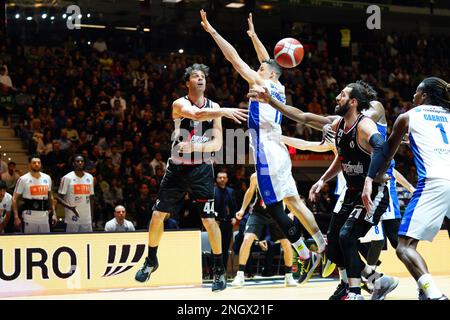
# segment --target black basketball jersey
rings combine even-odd
[[[214,152],[203,153],[201,152],[193,152],[188,154],[184,154],[179,151],[178,143],[189,141],[195,143],[204,143],[210,141],[213,127],[213,120],[198,121],[187,118],[180,118],[178,119],[174,119],[175,125],[175,129],[172,135],[173,139],[171,158],[176,164],[199,164],[211,161],[214,156]],[[204,105],[200,107],[197,106],[189,100],[188,95],[183,98],[187,100],[193,105],[199,108],[212,108],[212,101],[204,97]]]
[[[343,173],[347,183],[347,186],[351,188],[362,189],[364,185],[365,178],[366,178],[371,160],[371,154],[359,146],[357,139],[357,127],[364,116],[361,114],[351,128],[347,132],[345,129],[345,122],[343,118],[340,120],[335,140],[336,146],[341,163]]]

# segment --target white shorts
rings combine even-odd
[[[360,238],[359,241],[362,243],[366,243],[374,241],[379,241],[384,240],[384,234],[382,226],[382,221],[380,220],[378,224],[374,226],[371,227],[365,236]]]
[[[297,187],[294,179],[292,175],[292,165],[288,150],[285,145],[278,141],[266,139],[268,140],[260,141],[259,146],[253,154],[255,158],[258,186],[262,198],[266,205],[282,201],[284,198],[298,195]]]
[[[347,187],[344,187],[342,191],[339,195],[339,197],[336,203],[334,208],[333,213],[340,213],[338,212],[342,209],[341,208],[344,201],[345,196],[347,189]]]
[[[66,224],[66,232],[69,233],[90,232],[92,232],[93,231],[92,226],[92,224],[77,224],[69,223],[71,224]]]
[[[419,240],[427,240],[431,242],[441,228],[445,216],[450,217],[450,181],[443,179],[426,179],[419,182],[405,211],[399,230],[399,235],[408,237]]]
[[[400,219],[401,215],[396,187],[396,183],[395,178],[390,177],[392,178],[390,179],[387,185],[389,190],[389,206],[384,214],[382,215],[381,220],[387,220]]]
[[[24,222],[24,232],[25,234],[38,233],[50,233],[50,227],[49,223],[43,223],[41,224],[29,222]]]

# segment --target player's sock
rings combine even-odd
[[[340,280],[343,282],[348,284],[348,280],[347,276],[346,269],[338,268]]]
[[[373,267],[374,266],[365,265],[363,271],[362,269],[361,275],[367,279],[370,283],[374,284],[375,281],[383,276],[383,274],[376,271],[375,270]]]
[[[352,293],[360,295],[361,293],[361,287],[359,286],[355,287],[349,287],[349,293]]]
[[[285,265],[285,274],[293,273],[292,272],[292,265],[290,266]]]
[[[148,257],[151,262],[156,262],[157,260],[157,252],[158,246],[154,247],[148,246]]]
[[[324,237],[321,231],[319,231],[313,235],[312,236],[318,247],[318,252],[320,253],[324,251],[326,247],[326,242]]]
[[[298,255],[301,260],[305,260],[309,258],[310,256],[310,251],[307,247],[301,237],[299,240],[292,244]]]
[[[213,266],[221,271],[225,270],[224,269],[223,262],[222,253],[220,254],[213,254]]]
[[[417,280],[420,289],[422,289],[427,297],[428,299],[438,298],[442,297],[442,293],[437,286],[434,281],[431,275],[431,274],[428,273],[423,275]]]
[[[239,264],[238,269],[238,271],[240,271],[244,272],[245,270],[245,265],[243,265]]]

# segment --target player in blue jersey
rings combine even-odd
[[[250,99],[248,124],[250,136],[250,144],[253,151],[257,176],[257,180],[260,194],[267,208],[267,211],[279,225],[290,241],[296,246],[296,242],[299,238],[299,230],[292,220],[284,213],[283,200],[288,207],[297,217],[316,242],[318,249],[318,254],[313,252],[308,262],[308,275],[304,278],[307,280],[322,258],[322,264],[327,262],[325,254],[326,241],[318,226],[312,213],[299,197],[295,181],[292,175],[292,166],[289,154],[285,145],[280,142],[282,114],[268,104]],[[206,14],[202,9],[201,14],[202,21],[201,25],[212,37],[219,47],[227,60],[231,62],[234,68],[249,84],[250,88],[257,89],[267,88],[271,96],[281,102],[285,102],[285,88],[279,81],[282,70],[280,66],[270,57],[258,38],[253,36],[254,32],[252,28],[251,20],[249,20],[249,31],[261,64],[257,72],[251,69],[240,57],[235,48],[222,37],[211,25],[207,19]]]
[[[410,146],[413,153],[418,176],[417,186],[402,219],[399,231],[399,243],[396,251],[399,258],[405,265],[418,284],[419,290],[419,299],[449,300],[438,288],[429,272],[425,261],[416,249],[419,241],[424,240],[432,241],[439,230],[445,217],[450,217],[450,146],[448,134],[450,130],[450,84],[437,77],[431,77],[423,80],[419,85],[413,98],[414,108],[402,114],[397,118],[389,138],[385,143],[383,149],[383,158],[378,160],[375,169],[381,174],[388,168],[391,160],[395,154],[405,134],[409,136]],[[371,193],[372,179],[368,177],[365,182],[363,197],[364,205],[369,209],[372,205],[372,201],[367,197]]]

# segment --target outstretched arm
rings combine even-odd
[[[210,108],[198,108],[193,106],[189,103],[183,99],[179,99],[174,102],[172,106],[173,110],[173,114],[175,118],[188,118],[194,120],[201,121],[210,120],[222,117],[226,117],[231,119],[235,121],[236,123],[241,124],[241,121],[246,121],[248,117],[248,109],[230,108],[222,108],[218,107]]]
[[[335,148],[333,144],[325,143],[324,143],[320,141],[308,141],[301,139],[297,138],[289,137],[282,135],[280,139],[281,142],[285,144],[293,147],[300,150],[307,150],[315,152],[320,152],[335,151]]]
[[[325,124],[330,124],[334,121],[332,117],[326,117],[318,115],[311,113],[306,113],[294,107],[284,104],[271,96],[266,88],[264,88],[264,93],[258,90],[250,89],[247,97],[269,104],[284,115],[294,121],[305,124],[311,126],[314,124],[318,126],[318,130],[321,130]]]
[[[201,24],[205,31],[209,33],[213,38],[216,43],[219,47],[227,60],[231,62],[236,71],[251,85],[256,83],[262,86],[263,82],[259,75],[253,70],[242,60],[237,52],[234,47],[221,36],[210,24],[207,19],[206,13],[203,9],[200,12],[202,20]]]
[[[270,56],[265,47],[258,37],[255,31],[251,13],[250,12],[248,19],[248,24],[249,28],[247,32],[247,33],[251,39],[257,55],[259,62],[261,63],[270,59]]]
[[[395,169],[393,169],[393,174],[397,182],[401,185],[409,191],[407,192],[413,193],[415,190],[414,186],[399,172]]]

